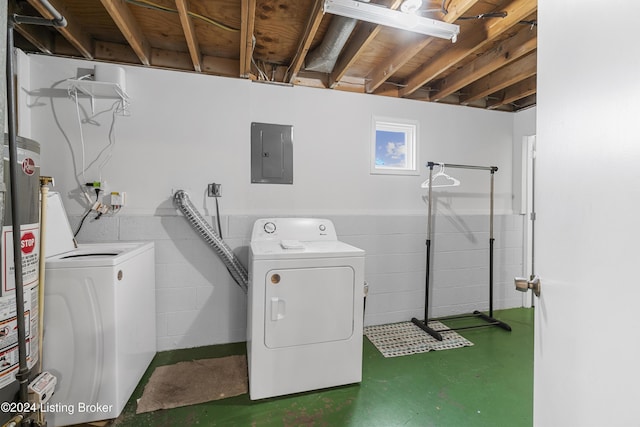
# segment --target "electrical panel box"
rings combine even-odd
[[[251,183],[257,183],[286,184],[293,184],[293,126],[253,122],[251,125]]]

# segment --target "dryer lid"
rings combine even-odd
[[[44,252],[45,257],[56,256],[74,250],[77,246],[59,192],[49,192],[47,196],[46,229],[46,236]]]

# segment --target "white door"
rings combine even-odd
[[[605,11],[602,3],[579,0],[539,0],[536,190],[536,271],[541,278],[542,294],[536,305],[534,389],[534,426],[640,426],[640,318],[637,307],[640,297],[640,106],[637,100],[640,89],[640,52],[637,45],[637,18],[640,14],[640,2],[633,0],[607,2]]]

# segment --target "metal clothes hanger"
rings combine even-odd
[[[438,163],[439,169],[437,173],[431,177],[431,188],[442,187],[449,187],[458,186],[461,184],[459,180],[455,178],[450,176],[444,172],[445,168],[445,163]],[[428,177],[421,185],[422,188],[428,188],[430,183],[430,179]],[[443,177],[446,181],[441,183],[436,184],[435,182],[438,177]]]

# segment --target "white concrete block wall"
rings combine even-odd
[[[69,99],[64,80],[95,66],[95,62],[28,54],[19,70],[21,134],[41,142],[41,173],[52,176],[75,226],[88,206],[79,189],[81,183],[98,179],[107,183],[108,191],[127,191],[127,205],[117,216],[88,220],[79,236],[79,241],[152,240],[156,248],[158,348],[168,349],[245,340],[246,298],[229,276],[226,269],[172,206],[171,194],[178,188],[188,190],[195,205],[205,216],[215,212],[212,200],[205,197],[206,183],[223,183],[223,228],[225,238],[246,263],[252,222],[263,216],[323,216],[334,220],[341,238],[367,250],[367,279],[372,289],[365,320],[369,324],[397,321],[420,315],[424,299],[425,190],[420,187],[426,176],[400,176],[370,175],[371,117],[382,116],[416,120],[420,123],[419,163],[435,160],[466,164],[496,165],[495,207],[505,224],[496,230],[496,306],[520,305],[510,288],[511,275],[520,274],[521,252],[509,245],[517,243],[517,221],[511,218],[513,193],[512,189],[514,114],[319,89],[254,84],[243,80],[126,66],[127,89],[132,98],[129,117],[117,117],[117,136],[108,165],[99,169],[101,154],[108,144],[112,117],[106,113],[83,125],[84,143],[82,147],[75,101]],[[478,171],[456,170],[455,175],[464,185],[438,193],[436,215],[453,218],[450,232],[441,226],[447,221],[439,218],[434,237],[438,242],[434,277],[443,277],[447,283],[434,288],[434,315],[483,306],[479,281],[485,267],[486,248],[479,243],[486,239],[487,182],[478,178]],[[294,185],[255,185],[250,182],[250,123],[255,121],[294,125]],[[96,109],[108,108],[113,100],[96,100]],[[89,100],[81,97],[81,111],[89,112]],[[85,150],[86,162],[81,162],[80,150]]]
[[[100,241],[155,241],[156,279],[157,335],[159,351],[246,340],[246,296],[230,277],[224,265],[209,246],[193,231],[184,217],[178,216],[127,216],[103,217],[98,220],[87,219],[78,236],[79,242]],[[405,321],[413,317],[424,318],[426,215],[329,215],[324,217],[334,221],[340,240],[366,250],[365,279],[369,286],[365,317],[365,325]],[[489,219],[487,215],[465,215],[452,217],[434,216],[430,317],[488,310]],[[522,273],[521,216],[499,215],[495,217],[494,239],[494,309],[516,307],[521,305],[521,294],[513,289],[513,277]],[[224,239],[234,250],[244,264],[248,267],[248,249],[253,222],[262,216],[222,216],[221,222]],[[80,221],[80,216],[70,218],[74,231]],[[205,217],[211,224],[215,218]]]
[[[365,316],[365,325],[389,323],[424,317],[426,257],[426,216],[397,216],[334,217],[340,239],[367,250],[365,278],[370,286]],[[489,309],[489,215],[436,216],[433,225],[430,289],[430,317],[464,313]],[[522,294],[514,290],[513,277],[522,274],[522,218],[516,215],[497,215],[494,219],[494,309],[517,307],[521,305]]]

